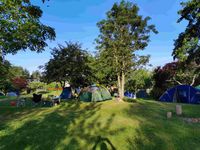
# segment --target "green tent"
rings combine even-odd
[[[80,92],[79,97],[79,98],[81,101],[92,102],[107,100],[108,100],[112,99],[111,95],[107,89],[101,86],[92,85],[94,86],[90,86],[85,88]]]
[[[195,88],[200,90],[200,85],[196,86]]]

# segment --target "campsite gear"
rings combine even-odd
[[[41,106],[46,107],[52,107],[54,105],[53,101],[43,101],[43,105]]]
[[[168,119],[172,117],[172,112],[167,112],[167,117]]]
[[[12,106],[16,106],[16,101],[11,101],[10,104]]]
[[[63,90],[60,96],[60,99],[71,99],[72,97],[72,92],[71,87],[66,87],[64,88],[63,89]]]
[[[83,89],[82,90],[79,95],[79,99],[82,101],[91,102],[91,101],[93,102],[107,100],[112,99],[111,95],[107,89],[101,86],[100,86],[92,85],[94,86],[90,86]]]
[[[37,95],[39,94],[33,94],[33,98],[32,100],[36,106],[38,104],[42,101],[42,94]]]
[[[60,98],[58,97],[53,97],[52,100],[54,105],[56,105],[60,104]]]
[[[178,115],[182,115],[182,106],[180,105],[176,105],[176,114]]]
[[[17,102],[17,107],[21,107],[25,106],[25,99],[18,99]]]
[[[159,99],[160,101],[167,102],[177,102],[184,103],[199,104],[200,102],[200,90],[197,89],[191,86],[187,85],[178,85],[180,86],[176,86],[167,90]]]

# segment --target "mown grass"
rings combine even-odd
[[[49,108],[31,107],[19,108],[8,106],[0,107],[0,149],[12,150],[15,149],[24,149],[28,150],[31,149],[38,150],[42,149],[46,150],[57,149],[81,150],[102,149],[135,150],[153,150],[157,149],[162,150],[187,150],[189,149],[198,150],[200,141],[200,123],[192,124],[184,122],[182,118],[175,115],[175,104],[162,103],[148,100],[140,100],[134,103],[112,101],[108,101],[96,103],[89,103],[77,102],[73,101],[63,102],[61,105]],[[183,107],[184,117],[200,117],[200,106],[196,105],[190,105],[184,104]],[[166,111],[172,111],[174,116],[170,119],[166,119]]]

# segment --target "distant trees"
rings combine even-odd
[[[37,71],[33,71],[31,75],[31,79],[34,80],[40,81],[42,77],[41,73],[39,72],[41,71],[35,70]]]
[[[105,60],[106,67],[111,67],[110,71],[112,70],[117,76],[119,95],[122,100],[124,96],[124,90],[125,78],[132,69],[136,69],[139,65],[148,63],[148,56],[138,56],[135,52],[138,50],[143,50],[148,44],[151,31],[152,32],[157,33],[154,25],[149,25],[148,22],[150,19],[150,17],[146,17],[144,18],[140,15],[138,13],[139,8],[135,4],[128,2],[123,1],[118,4],[116,2],[111,9],[111,10],[107,12],[107,18],[99,22],[97,25],[99,27],[100,33],[96,41],[98,45],[99,53],[100,58]]]
[[[0,61],[0,90],[1,90],[5,93],[7,93],[8,89],[10,89],[12,86],[12,84],[10,80],[12,76],[11,75],[9,71],[9,69],[11,66],[10,62],[6,61],[3,63]]]
[[[90,61],[92,56],[89,55],[86,51],[82,49],[80,44],[76,43],[68,42],[66,42],[66,46],[60,45],[58,45],[58,47],[52,49],[52,53],[51,51],[52,57],[47,64],[46,63],[43,69],[44,69],[43,75],[47,82],[53,82],[55,81],[60,82],[61,86],[64,87],[66,82],[68,82],[71,86],[76,87],[81,86],[88,85],[92,83],[92,77],[93,75],[92,70],[90,66]]]
[[[12,79],[12,84],[14,88],[20,91],[23,89],[26,89],[28,84],[26,79],[21,77],[16,77]]]
[[[21,90],[25,88],[26,88],[27,84],[27,79],[29,78],[29,74],[28,70],[25,69],[21,67],[17,66],[13,66],[10,62],[6,60],[7,61],[1,62],[0,63],[0,90],[4,91],[6,94],[8,90],[14,89]]]
[[[151,88],[152,84],[153,84],[152,79],[152,73],[150,71],[143,69],[140,69],[136,70],[132,72],[131,73],[129,76],[129,77],[126,82],[126,90],[130,91],[131,92],[137,93],[139,89],[144,89]]]
[[[14,54],[18,52],[16,51],[29,49],[32,51],[40,52],[44,50],[44,47],[48,46],[47,45],[46,40],[54,40],[55,38],[55,33],[54,29],[41,23],[40,19],[42,16],[42,11],[39,7],[32,5],[30,0],[2,0],[0,3],[0,24],[1,28],[0,41],[0,54],[6,54],[10,53]]]
[[[21,77],[27,79],[30,77],[30,74],[28,70],[23,68],[19,66],[14,66],[12,65],[9,69],[10,74],[14,77]]]

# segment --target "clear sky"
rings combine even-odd
[[[21,66],[27,69],[31,72],[35,70],[38,70],[38,66],[43,65],[47,62],[51,56],[50,54],[51,48],[55,47],[58,43],[60,44],[64,44],[64,41],[71,41],[78,42],[82,43],[83,48],[87,49],[90,51],[94,52],[95,48],[94,39],[98,36],[99,32],[96,23],[106,17],[105,14],[108,10],[110,10],[114,2],[120,2],[120,0],[51,0],[43,5],[41,0],[32,0],[33,4],[40,6],[43,11],[43,16],[41,20],[43,23],[52,27],[55,28],[56,34],[56,40],[52,42],[48,42],[48,46],[44,52],[38,54],[34,52],[30,52],[28,49],[26,52],[21,51],[14,55],[7,55],[6,57],[9,61],[15,65]],[[151,36],[151,41],[148,46],[144,51],[140,51],[139,54],[150,54],[151,56],[150,63],[155,67],[164,64],[173,60],[171,56],[174,41],[177,37],[179,33],[183,31],[185,27],[185,23],[178,24],[177,22],[178,16],[177,12],[181,7],[180,2],[185,0],[130,0],[138,5],[140,9],[139,14],[145,16],[149,16],[152,18],[150,23],[154,24],[159,32],[159,34]]]

